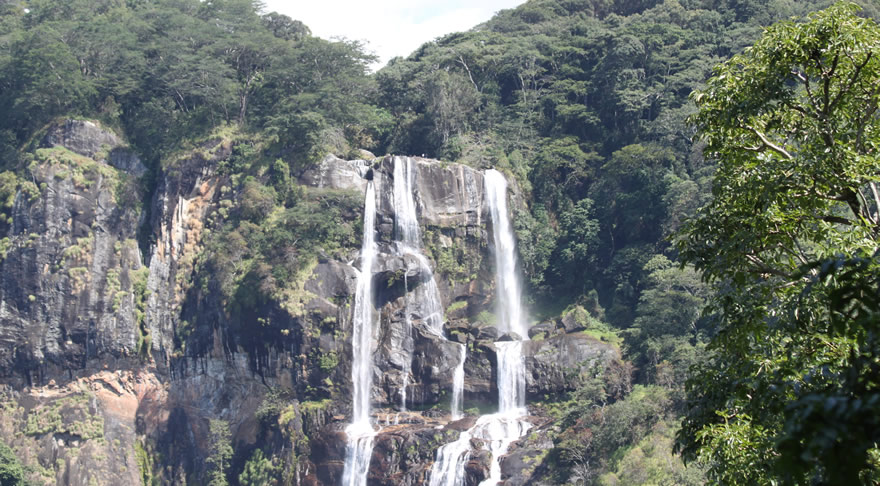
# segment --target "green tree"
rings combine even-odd
[[[709,287],[700,279],[700,275],[689,266],[680,269],[664,256],[656,254],[644,267],[647,287],[641,294],[636,311],[636,317],[626,336],[627,349],[640,373],[649,382],[678,390],[682,389],[690,366],[694,364],[701,354],[705,323],[700,315],[709,295]]]
[[[706,460],[711,478],[726,484],[858,484],[877,469],[872,459],[880,442],[880,416],[877,271],[880,200],[876,185],[880,177],[880,117],[877,110],[880,99],[880,30],[874,21],[857,16],[858,6],[842,3],[809,16],[805,22],[784,22],[770,27],[755,45],[718,67],[706,88],[693,96],[700,112],[694,118],[707,144],[705,155],[719,163],[713,186],[713,200],[682,228],[680,255],[719,287],[711,305],[720,314],[720,327],[710,346],[716,358],[700,366],[687,387],[691,404],[678,439],[685,458]]]
[[[558,248],[560,252],[557,259],[556,274],[580,284],[576,286],[575,290],[582,292],[593,286],[592,278],[595,273],[597,252],[599,244],[599,222],[593,218],[593,201],[587,197],[577,202],[570,210],[563,212],[560,217],[561,235]]]
[[[25,471],[18,459],[15,455],[11,448],[0,440],[0,483],[4,486],[23,486],[28,484],[25,479]]]
[[[271,64],[274,52],[283,50],[284,45],[266,28],[271,26],[265,23],[258,13],[263,6],[262,2],[251,0],[213,0],[203,3],[201,15],[210,23],[217,25],[222,34],[217,37],[215,46],[217,57],[225,60],[226,64],[234,70],[236,79],[238,104],[237,123],[241,125],[245,124],[250,95],[260,86],[264,72]]]
[[[5,99],[0,105],[11,106],[8,119],[3,121],[5,125],[17,130],[20,140],[30,130],[38,127],[60,113],[80,113],[86,109],[89,99],[96,94],[93,81],[82,75],[78,59],[59,31],[48,25],[40,25],[30,29],[11,46],[12,58],[9,64],[10,88],[0,96]]]
[[[274,477],[278,468],[273,465],[271,460],[265,456],[261,450],[257,449],[246,463],[242,472],[239,476],[239,484],[242,486],[269,486],[277,483]]]
[[[206,461],[209,467],[208,474],[208,484],[211,486],[226,486],[228,483],[226,475],[229,465],[234,453],[231,442],[231,435],[228,423],[223,420],[210,420],[209,424],[210,444],[211,444],[210,453]]]

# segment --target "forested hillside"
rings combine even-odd
[[[551,378],[535,371],[527,393],[535,427],[506,464],[521,471],[508,484],[852,484],[877,480],[877,340],[878,128],[879,30],[880,4],[865,0],[807,17],[833,4],[827,0],[531,0],[465,32],[449,34],[370,74],[368,48],[354,41],[317,39],[301,21],[267,11],[257,0],[0,0],[0,259],[4,274],[0,298],[0,431],[0,483],[71,484],[129,480],[111,462],[123,460],[145,484],[329,484],[338,480],[342,419],[349,413],[354,263],[363,233],[362,206],[366,180],[392,180],[394,159],[374,155],[421,155],[418,179],[449,191],[458,206],[448,217],[429,189],[420,189],[426,252],[438,277],[449,337],[473,353],[464,402],[472,417],[488,406],[497,361],[485,327],[494,321],[488,242],[481,203],[464,202],[473,188],[448,189],[492,167],[507,175],[531,340],[564,356],[562,339],[589,339],[583,359]],[[401,368],[380,344],[374,400],[393,410],[394,373],[414,373],[413,409],[431,418],[451,406],[435,369],[450,368],[449,350],[428,342],[414,369]],[[435,436],[425,422],[377,445],[390,459],[370,479],[377,484],[418,484],[448,432]],[[80,429],[100,416],[94,377],[119,370],[136,377],[114,388],[137,397],[129,430],[103,415],[104,433]],[[383,326],[394,328],[409,289],[407,263],[391,262],[377,276]],[[380,195],[378,238],[391,241],[393,212]],[[67,442],[66,456],[46,457],[47,437]],[[110,458],[76,463],[79,450]],[[75,398],[52,398],[64,386]]]

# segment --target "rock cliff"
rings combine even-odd
[[[344,426],[351,409],[351,312],[357,274],[357,241],[329,250],[318,248],[314,258],[304,259],[287,285],[262,294],[247,308],[231,305],[210,254],[222,253],[235,263],[237,249],[216,242],[234,210],[245,203],[247,181],[224,169],[238,155],[236,140],[217,136],[167,159],[158,170],[148,171],[119,135],[93,122],[70,120],[51,125],[29,151],[33,157],[25,173],[38,190],[17,192],[0,279],[0,428],[40,484],[204,483],[216,422],[228,428],[234,452],[230,471],[240,471],[257,449],[274,458],[273,467],[286,484],[339,484],[345,450]],[[329,156],[302,174],[298,182],[316,198],[325,194],[362,200],[367,180],[376,185],[379,254],[375,279],[378,321],[374,338],[372,403],[381,428],[371,460],[370,484],[424,484],[438,447],[456,438],[474,417],[450,423],[448,413],[453,370],[459,361],[459,343],[467,346],[464,408],[484,408],[494,401],[496,377],[493,264],[481,172],[468,166],[414,158],[414,199],[422,233],[422,249],[436,283],[444,315],[442,338],[427,327],[425,311],[406,297],[427,283],[426,271],[417,260],[394,251],[393,157],[348,161]],[[572,389],[576,378],[619,359],[615,348],[560,325],[525,345],[528,396],[538,398]],[[513,448],[505,470],[513,484],[526,484],[534,469],[513,467],[546,449],[548,418],[535,417],[538,435]],[[475,456],[468,467],[468,485],[487,477],[488,457]],[[341,211],[342,224],[359,224],[359,212]],[[406,383],[408,412],[401,412],[398,394]]]

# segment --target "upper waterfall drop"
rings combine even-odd
[[[412,159],[408,157],[395,156],[393,172],[394,179],[393,196],[395,215],[395,240],[411,248],[421,248],[421,239],[415,201],[413,195],[413,185],[414,173],[412,165]]]
[[[408,293],[408,306],[411,300],[419,303],[419,307],[423,310],[422,320],[435,335],[445,336],[443,330],[443,311],[439,291],[429,262],[422,251],[422,243],[414,195],[414,175],[413,161],[410,157],[394,156],[394,163],[393,198],[395,215],[394,234],[396,252],[401,255],[410,255],[418,262],[423,282],[412,291],[412,296]]]
[[[376,255],[375,234],[376,200],[373,184],[369,182],[366,188],[363,223],[364,231],[361,252],[361,270],[358,275],[353,318],[352,361],[353,402],[352,421],[346,428],[348,439],[346,451],[342,484],[346,486],[365,486],[373,447],[375,432],[370,421],[370,399],[372,383],[373,285],[373,263]]]
[[[516,248],[515,239],[508,214],[507,195],[508,184],[503,174],[493,169],[488,169],[484,174],[487,201],[493,226],[493,238],[495,249],[498,321],[500,332],[515,332],[522,340],[528,340],[526,325],[522,314],[521,299],[521,287],[518,275],[516,271]]]

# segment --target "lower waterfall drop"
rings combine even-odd
[[[440,447],[437,452],[437,457],[431,468],[429,486],[459,486],[463,484],[464,480],[465,466],[469,458],[471,450],[472,429],[461,432],[457,440]]]
[[[342,486],[365,486],[376,432],[370,421],[370,398],[372,383],[372,318],[373,308],[372,270],[375,253],[374,232],[376,209],[376,199],[372,182],[369,182],[366,188],[363,223],[364,231],[361,252],[361,270],[358,275],[353,318],[352,359],[353,403],[352,422],[346,428],[347,441]]]
[[[460,359],[459,363],[455,369],[453,376],[453,389],[450,407],[452,420],[456,420],[461,419],[463,415],[462,410],[464,379],[464,366],[466,359],[466,345],[460,343]]]

